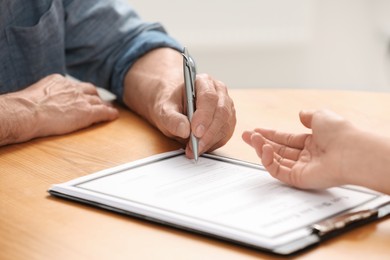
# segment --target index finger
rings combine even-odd
[[[256,128],[254,131],[261,134],[262,136],[271,141],[275,143],[298,149],[303,149],[307,135],[308,134],[296,134],[286,133],[274,130],[261,128]]]

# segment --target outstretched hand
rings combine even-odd
[[[332,112],[324,110],[314,112],[312,111],[302,111],[300,114],[300,119],[303,125],[312,130],[312,134],[294,134],[259,128],[252,131],[245,131],[242,136],[243,140],[254,148],[261,159],[263,165],[272,176],[287,184],[300,188],[311,189],[318,189],[341,185],[346,183],[343,173],[348,161],[343,160],[343,156],[346,150],[353,145],[353,141],[350,137],[353,132],[351,129],[355,129],[349,122]]]

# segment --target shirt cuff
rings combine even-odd
[[[111,91],[118,97],[117,101],[123,103],[124,78],[127,72],[137,59],[146,53],[154,49],[162,47],[169,47],[182,52],[182,48],[180,44],[163,32],[157,31],[145,31],[139,35],[133,40],[131,44],[121,56],[121,57],[115,65],[111,80]]]

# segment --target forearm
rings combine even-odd
[[[390,194],[390,139],[371,132],[366,132],[358,130],[355,136],[355,145],[349,150],[352,160],[348,163],[351,167],[345,167],[344,171],[349,183],[364,186],[385,193]]]
[[[161,102],[170,98],[169,96],[173,94],[179,85],[183,84],[182,57],[178,51],[168,48],[158,48],[146,54],[137,61],[126,74],[124,82],[123,102],[132,110],[146,118],[152,123],[156,121],[153,117],[157,114],[153,110],[156,103]]]

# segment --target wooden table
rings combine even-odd
[[[110,167],[159,153],[180,148],[179,144],[167,138],[136,115],[121,108],[119,119],[113,122],[101,124],[64,136],[37,139],[26,143],[7,146],[0,148],[0,259],[182,259],[275,259],[276,257],[265,253],[144,221],[69,201],[49,196],[47,190],[53,183],[60,183]],[[235,101],[238,121],[234,135],[228,144],[216,151],[216,153],[254,162],[259,162],[254,151],[241,140],[241,131],[261,126],[296,132],[307,131],[299,122],[298,113],[301,108],[330,108],[363,127],[389,135],[390,131],[390,93],[349,92],[345,91],[260,89],[252,90],[233,89],[229,92]],[[385,219],[351,231],[326,242],[296,257],[302,259],[390,259],[390,220]]]

